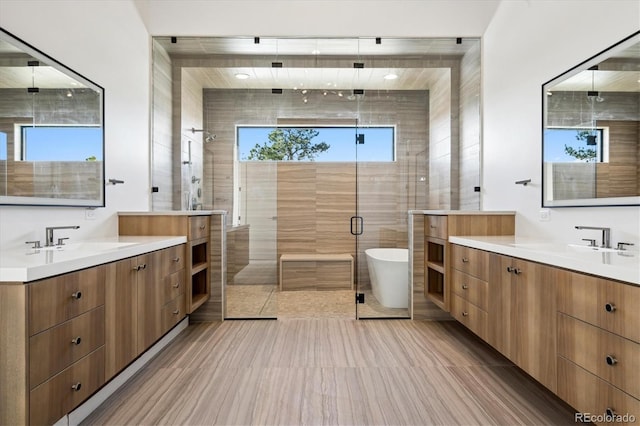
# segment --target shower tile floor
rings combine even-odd
[[[306,290],[281,292],[276,285],[236,285],[226,286],[226,318],[355,318],[354,290]],[[370,291],[365,291],[365,304],[358,307],[361,318],[370,317],[395,317],[406,318],[408,314],[408,309],[394,309],[386,308],[379,304]]]
[[[226,286],[226,318],[355,318],[354,290],[288,291],[280,292],[277,280],[277,268],[274,261],[253,261],[233,277],[233,284]],[[414,318],[426,320],[453,320],[450,315],[425,298],[421,278],[415,283],[413,299]],[[370,290],[364,290],[366,304],[358,306],[361,318],[373,317],[391,317],[406,318],[409,314],[407,309],[388,309],[379,304]]]

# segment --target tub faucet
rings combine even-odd
[[[582,230],[584,229],[589,230],[598,230],[602,231],[602,243],[601,247],[604,248],[611,248],[610,241],[610,228],[606,227],[602,227],[580,226],[575,226],[575,229]]]
[[[46,227],[45,230],[46,230],[45,247],[50,247],[54,246],[54,240],[53,231],[59,229],[77,229],[80,227],[78,226],[59,226],[57,227]]]

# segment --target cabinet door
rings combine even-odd
[[[161,314],[164,293],[162,288],[163,278],[162,273],[164,269],[162,266],[163,254],[164,249],[136,257],[137,259],[136,271],[137,285],[138,324],[137,331],[138,352],[141,353],[153,344],[162,334],[162,321]]]
[[[510,274],[513,274],[511,301],[511,358],[516,364],[549,389],[555,392],[557,384],[556,369],[556,307],[555,288],[562,280],[566,280],[566,272],[559,269],[531,262],[515,259]]]
[[[491,253],[489,258],[488,313],[488,320],[489,326],[487,332],[487,341],[502,354],[511,359],[511,320],[510,316],[511,308],[511,297],[512,288],[511,283],[513,274],[507,271],[511,268],[512,258],[497,254]]]
[[[566,273],[556,268],[495,254],[492,253],[490,262],[489,303],[489,319],[488,342],[534,378],[554,392],[556,388],[556,317],[555,286],[566,278]]]
[[[107,381],[129,364],[139,353],[137,342],[137,314],[138,304],[137,273],[136,268],[138,264],[137,258],[130,258],[115,262],[107,265],[106,306],[106,344],[105,369]]]

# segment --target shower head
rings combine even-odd
[[[195,134],[199,132],[204,134],[204,141],[205,143],[209,143],[214,141],[216,137],[216,134],[214,134],[204,129],[199,129],[191,128],[191,132]]]

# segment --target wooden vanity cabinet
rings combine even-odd
[[[0,283],[0,323],[4,327],[0,335],[0,425],[52,424],[76,408],[139,355],[148,348],[185,316],[185,245],[182,244],[130,258],[27,283]]]
[[[535,379],[554,392],[557,388],[556,365],[556,306],[555,287],[567,279],[567,272],[558,268],[498,254],[491,253],[489,260],[489,327],[487,341]]]
[[[159,214],[146,214],[138,213],[130,215],[123,214],[119,215],[119,235],[148,236],[186,236],[187,240],[185,269],[187,277],[185,291],[186,297],[184,309],[189,315],[209,299],[211,294],[211,273],[210,260],[211,240],[210,236],[211,228],[211,215],[186,214],[169,214],[165,215]],[[173,308],[167,310],[167,321],[172,318],[170,313],[181,308],[175,303]]]
[[[558,395],[579,411],[601,416],[612,415],[631,415],[640,418],[640,314],[640,287],[578,273],[569,273],[569,279],[557,286],[558,312]]]
[[[425,273],[424,293],[425,297],[442,309],[448,312],[451,311],[452,298],[454,294],[451,289],[449,270],[454,267],[451,263],[451,245],[448,241],[450,236],[480,235],[513,235],[515,230],[515,215],[506,213],[464,214],[457,212],[444,212],[440,214],[424,214],[424,251]],[[459,307],[463,301],[458,300],[455,310],[460,311]],[[471,318],[465,318],[466,322],[470,322]]]
[[[185,244],[122,260],[107,265],[107,342],[106,371],[107,379],[111,378],[125,367],[140,354],[146,350],[171,328],[186,316],[185,306]],[[165,318],[167,310],[170,314],[171,322]]]
[[[29,424],[48,424],[56,421],[84,400],[105,383],[104,366],[105,325],[104,321],[105,287],[105,267],[97,267],[38,281],[28,286],[29,307],[28,311],[30,336],[29,341]]]
[[[487,340],[488,326],[488,287],[489,271],[488,267],[489,253],[487,252],[457,245],[451,245],[451,277],[449,281],[452,293],[451,302],[451,315],[484,340]]]
[[[623,423],[631,418],[640,419],[640,309],[640,287],[499,254],[452,244],[451,251],[452,315],[538,381],[556,394],[580,413],[589,413],[594,416],[613,416],[609,420]]]

